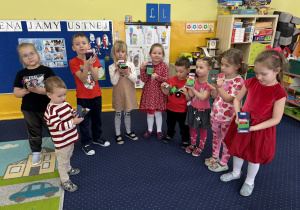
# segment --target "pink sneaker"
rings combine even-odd
[[[157,140],[162,140],[163,138],[163,133],[161,132],[157,132]]]
[[[149,139],[152,134],[152,131],[151,133],[148,129],[143,135],[144,140],[145,139]]]

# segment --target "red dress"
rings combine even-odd
[[[274,126],[264,129],[247,133],[237,133],[237,125],[234,118],[226,135],[224,141],[226,144],[228,149],[228,153],[233,156],[236,156],[250,162],[255,163],[259,163],[266,164],[270,162],[274,157],[275,153],[276,139],[276,126]],[[259,83],[258,78],[252,78],[245,81],[245,86],[248,91],[245,103],[243,107],[242,106],[242,111],[249,112],[250,118],[250,125],[253,126],[269,119],[272,117],[274,102],[284,97],[288,97],[283,87],[278,83],[273,86],[265,86]]]
[[[141,97],[140,106],[140,111],[142,112],[146,112],[150,114],[154,114],[155,110],[160,111],[166,111],[167,107],[167,96],[163,94],[162,90],[161,89],[161,83],[166,82],[168,81],[169,77],[169,72],[167,64],[163,62],[161,62],[157,65],[153,65],[153,73],[154,73],[158,74],[158,78],[154,80],[151,79],[151,75],[146,74],[145,69],[141,69],[140,76],[141,74],[141,80],[145,83],[143,89]]]

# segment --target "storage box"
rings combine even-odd
[[[290,66],[289,73],[300,75],[300,61],[296,60],[289,60]]]
[[[257,13],[257,9],[234,9],[236,10],[231,10],[231,14],[242,15],[248,15],[246,14],[251,15],[256,15]]]
[[[254,36],[261,36],[272,35],[273,34],[273,30],[272,29],[270,30],[255,30],[254,32]]]
[[[228,7],[218,7],[218,11],[217,14],[220,15],[230,15],[230,8]]]
[[[269,41],[273,38],[272,37],[271,35],[266,35],[268,36],[254,36],[254,41]]]

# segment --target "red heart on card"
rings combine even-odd
[[[247,119],[245,118],[243,119],[239,119],[239,123],[242,124],[246,124],[247,123]]]

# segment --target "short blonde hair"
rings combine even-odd
[[[20,50],[23,48],[28,47],[32,47],[32,48],[36,53],[38,56],[40,62],[40,58],[37,50],[34,44],[33,43],[29,43],[23,42],[25,43],[21,43],[17,46],[17,50],[19,57],[19,59],[21,63],[22,64],[26,67],[28,66],[24,63],[22,58],[20,54]]]
[[[118,51],[124,50],[126,53],[126,59],[127,57],[127,46],[125,42],[123,41],[116,41],[111,50],[111,56],[114,60],[116,59],[115,56],[115,52]]]
[[[66,85],[65,84],[61,78],[57,76],[50,76],[52,77],[48,77],[45,81],[45,87],[46,93],[53,93],[53,89],[56,88],[62,88],[67,89]]]

